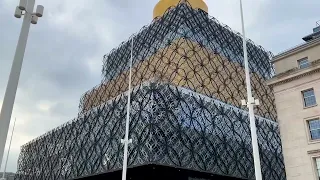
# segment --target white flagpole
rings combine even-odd
[[[259,148],[257,138],[257,133],[253,106],[258,104],[259,101],[254,99],[252,95],[252,91],[251,86],[249,68],[248,57],[247,50],[245,30],[244,23],[244,18],[243,11],[242,0],[240,0],[241,21],[242,21],[243,42],[244,59],[245,65],[246,82],[247,88],[247,96],[248,100],[244,103],[243,104],[248,106],[249,111],[250,125],[252,142],[253,154],[254,159],[255,175],[256,180],[262,180],[261,167],[259,151]]]
[[[123,167],[122,180],[126,180],[127,170],[128,149],[129,142],[130,143],[132,143],[132,139],[129,139],[129,131],[130,115],[130,111],[131,101],[130,103],[131,97],[131,86],[132,72],[133,54],[133,38],[132,36],[131,43],[131,55],[129,69],[130,67],[129,77],[129,81],[128,96],[127,109],[126,124],[125,137],[124,141],[122,138],[121,143],[125,144],[124,145],[124,150]]]
[[[15,128],[16,121],[16,117],[15,119],[12,132],[10,141],[7,154],[6,160],[4,168],[4,170],[3,174],[2,179],[5,179],[6,170],[9,156],[11,147],[12,140]]]

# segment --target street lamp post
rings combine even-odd
[[[132,139],[129,139],[129,133],[130,117],[131,99],[131,89],[132,73],[133,55],[133,51],[134,39],[134,35],[131,40],[131,56],[129,64],[129,73],[128,96],[126,121],[125,132],[125,138],[123,139],[121,139],[121,143],[124,144],[124,150],[123,165],[122,176],[122,180],[126,180],[127,172],[128,151],[128,147],[131,142],[132,144]]]
[[[21,70],[27,41],[30,27],[30,24],[37,24],[38,17],[42,17],[44,8],[40,5],[37,6],[36,12],[33,12],[34,7],[35,3],[35,0],[20,0],[19,6],[17,6],[14,14],[16,18],[21,18],[22,14],[24,17],[17,46],[12,65],[11,70],[4,97],[0,115],[0,169],[3,156],[6,141],[13,107],[19,80]]]
[[[246,105],[248,107],[249,111],[250,126],[251,132],[252,143],[253,153],[255,172],[255,176],[256,180],[262,180],[261,167],[259,151],[259,148],[257,138],[257,133],[255,120],[254,109],[254,105],[259,105],[259,100],[255,99],[252,95],[252,90],[251,86],[250,77],[249,67],[247,50],[245,30],[244,23],[244,18],[243,11],[242,0],[240,0],[240,5],[241,17],[242,25],[243,41],[243,45],[245,69],[246,80],[247,92],[247,102],[246,100],[242,100],[242,105]]]

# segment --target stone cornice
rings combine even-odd
[[[304,50],[317,45],[320,45],[320,38],[316,38],[318,39],[315,39],[306,43],[302,44],[281,53],[280,53],[277,55],[273,57],[272,62],[275,62],[291,55]]]
[[[320,153],[320,150],[318,149],[314,150],[307,151],[308,154],[313,154]]]
[[[306,76],[319,72],[320,72],[320,59],[312,62],[311,61],[311,66],[307,68],[304,69],[294,68],[287,71],[279,74],[275,76],[271,79],[267,81],[267,85],[268,85],[272,87],[277,85],[286,83],[303,77]]]

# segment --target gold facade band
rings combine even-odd
[[[241,104],[241,99],[245,99],[246,90],[244,69],[238,62],[233,62],[222,56],[214,53],[204,47],[201,47],[198,43],[182,38],[172,41],[171,45],[157,51],[158,52],[148,58],[133,65],[132,84],[133,87],[138,86],[144,82],[153,79],[163,82],[190,89],[195,92],[209,96],[240,108],[244,108]],[[127,91],[128,89],[128,69],[111,80],[100,85],[84,96],[83,107],[82,112],[85,112],[104,103],[109,100]],[[267,86],[263,77],[256,73],[252,73],[253,89],[257,97],[265,106],[258,106],[256,110],[257,115],[268,118],[276,117],[276,113],[271,107],[275,106],[265,94],[259,94],[260,91],[268,94],[272,93],[271,89]]]

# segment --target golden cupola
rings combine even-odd
[[[160,0],[155,7],[153,13],[153,18],[159,17],[164,15],[163,14],[167,11],[166,10],[173,6],[177,6],[183,0]],[[208,12],[208,7],[204,1],[202,0],[184,0],[186,1],[190,4],[192,8],[197,9],[201,9],[207,12]]]

